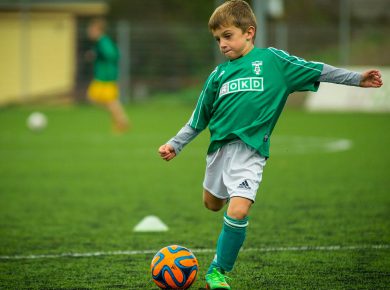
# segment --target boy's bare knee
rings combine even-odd
[[[227,213],[229,217],[236,219],[243,219],[248,216],[251,205],[252,205],[253,201],[245,198],[239,197],[233,197],[230,202]]]
[[[204,204],[206,208],[212,211],[215,211],[216,212],[222,209],[223,205],[224,204],[217,204],[210,202],[206,200],[204,200]]]
[[[217,198],[205,189],[203,193],[203,201],[206,208],[212,211],[218,211],[222,209],[226,202],[226,200]]]
[[[243,219],[247,217],[248,215],[248,210],[241,208],[235,208],[235,209],[228,211],[228,216],[235,219]]]

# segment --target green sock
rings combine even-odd
[[[248,217],[240,220],[235,219],[230,217],[225,213],[224,218],[224,222],[223,227],[219,236],[217,247],[217,253],[208,270],[207,274],[211,273],[213,268],[217,268],[223,273],[226,271],[231,271],[237,258],[238,254],[246,236],[246,228],[248,224]]]

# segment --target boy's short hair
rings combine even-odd
[[[89,21],[89,26],[97,26],[100,30],[102,33],[106,32],[107,26],[107,22],[105,18],[101,17],[96,17]]]
[[[250,6],[246,1],[240,0],[229,0],[224,3],[218,7],[216,9],[211,16],[208,25],[210,31],[216,30],[222,26],[228,26],[233,25],[239,28],[244,32],[252,25],[256,30],[257,28],[256,18]]]

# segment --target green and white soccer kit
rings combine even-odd
[[[260,182],[262,176],[253,179],[260,165],[262,171],[265,164],[264,159],[270,156],[270,148],[271,134],[282,111],[289,94],[298,91],[317,91],[320,81],[325,81],[357,85],[360,78],[359,74],[336,68],[316,62],[310,62],[298,57],[290,55],[284,51],[273,48],[254,48],[246,56],[221,64],[211,73],[206,81],[195,109],[188,124],[172,139],[168,143],[172,145],[177,153],[200,132],[208,126],[210,131],[210,145],[208,149],[208,161],[204,186],[213,194],[220,198],[227,198],[238,192],[248,191],[250,199],[254,200],[257,188],[256,184]],[[220,150],[228,143],[235,143],[241,152],[234,155],[241,155],[252,156],[252,151],[257,152],[257,160],[252,168],[242,162],[246,158],[231,159],[228,164],[214,154],[225,154]],[[230,187],[218,187],[212,185],[217,183],[230,184],[236,182],[235,186]],[[241,141],[246,144],[248,149],[243,148],[237,140]],[[218,171],[220,180],[211,182],[215,178]],[[235,171],[230,173],[228,167]],[[216,161],[220,159],[221,163]]]
[[[205,189],[219,199],[226,199],[234,197],[243,197],[255,201],[257,191],[261,182],[263,170],[266,164],[266,158],[262,156],[254,149],[249,146],[239,139],[236,139],[226,144],[214,152],[207,155],[207,163],[205,176],[203,184],[204,189]]]
[[[207,80],[189,124],[194,130],[201,131],[208,126],[211,134],[211,142],[207,153],[211,153],[234,139],[240,139],[245,143],[256,150],[264,157],[269,157],[270,137],[273,129],[281,113],[289,94],[296,91],[316,91],[320,85],[318,81],[324,64],[315,62],[308,62],[300,58],[292,56],[283,51],[272,48],[263,49],[255,48],[246,55],[220,65],[213,71]]]

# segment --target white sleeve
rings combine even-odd
[[[362,77],[360,73],[355,72],[340,68],[338,68],[325,64],[324,64],[322,72],[318,80],[320,82],[327,82],[352,86],[359,86]]]
[[[192,141],[201,131],[197,131],[187,124],[177,133],[177,135],[176,136],[170,139],[167,143],[173,147],[175,151],[175,152],[177,156],[184,147],[186,145]]]

